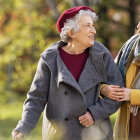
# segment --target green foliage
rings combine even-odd
[[[13,3],[12,0],[7,0],[5,1],[1,1],[0,6],[0,21],[2,21],[2,23],[0,33],[0,67],[1,65],[0,74],[0,80],[1,78],[0,84],[3,88],[4,89],[0,91],[0,94],[4,94],[4,90],[5,88],[5,92],[9,92],[9,90],[13,92],[23,94],[21,93],[26,93],[29,88],[30,85],[34,75],[40,55],[48,46],[50,44],[55,41],[59,39],[58,37],[59,37],[55,28],[55,22],[51,15],[49,10],[48,9],[47,4],[45,7],[45,1],[40,2],[39,0],[23,1],[15,0]]]

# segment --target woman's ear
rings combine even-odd
[[[74,32],[71,30],[70,30],[66,33],[68,34],[70,38],[75,38],[75,32]]]

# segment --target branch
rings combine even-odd
[[[59,14],[56,8],[56,4],[54,0],[45,0],[47,4],[48,4],[52,11],[55,19],[56,21],[59,17]]]

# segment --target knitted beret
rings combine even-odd
[[[59,18],[57,22],[57,26],[56,24],[58,32],[61,32],[61,30],[64,26],[64,22],[66,22],[66,20],[73,17],[81,10],[91,10],[89,11],[94,12],[94,10],[87,6],[77,6],[79,7],[75,7],[67,10],[63,12],[61,16]]]

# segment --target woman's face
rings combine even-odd
[[[78,22],[79,28],[78,32],[73,33],[75,34],[75,38],[74,39],[79,46],[85,48],[85,49],[92,46],[94,43],[94,35],[96,34],[96,30],[95,30],[92,18],[90,16],[84,15],[86,16],[81,16],[81,17]]]
[[[137,26],[138,29],[140,29],[140,20]]]
[[[135,34],[139,34],[140,32],[140,20],[137,26],[137,28]]]

